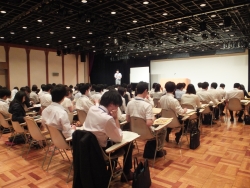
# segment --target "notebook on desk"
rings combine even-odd
[[[194,109],[187,109],[186,114],[188,114],[192,112],[196,112],[195,111]]]

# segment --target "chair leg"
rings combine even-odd
[[[67,179],[67,184],[69,181],[69,177],[71,173],[73,166],[73,161],[71,164],[71,167],[70,167]]]
[[[26,154],[26,159],[27,157],[29,152],[32,144],[33,144],[34,141],[32,139],[29,144],[28,150]]]
[[[11,144],[9,148],[9,151],[13,145],[17,134],[15,134]]]
[[[138,155],[139,154],[139,150],[136,140],[134,140],[134,142],[138,151]]]
[[[55,146],[54,149],[50,158],[50,160],[48,164],[46,171],[47,170],[48,173],[48,169],[50,165],[52,158],[54,155],[56,148]]]
[[[42,170],[44,165],[44,164],[47,157],[48,152],[51,145],[51,143],[50,141],[50,145],[49,145],[44,158],[42,165]]]
[[[64,160],[64,157],[61,152],[60,149],[58,149],[60,154],[61,154],[61,155]]]
[[[69,161],[70,161],[70,160],[67,154],[63,148],[63,151],[67,157]]]

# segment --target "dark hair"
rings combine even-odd
[[[155,90],[153,91],[158,92],[159,92],[161,87],[161,85],[160,84],[156,84],[155,86]]]
[[[45,90],[46,85],[44,84],[42,84],[41,87],[42,91],[46,91]]]
[[[38,88],[37,85],[33,85],[32,87],[32,91],[35,91],[36,92]]]
[[[73,89],[73,85],[70,85],[69,88]]]
[[[122,99],[120,95],[117,91],[113,90],[109,91],[108,91],[103,94],[100,101],[100,105],[102,105],[106,107],[111,104],[121,106],[122,104]]]
[[[66,96],[67,96],[71,93],[73,93],[73,91],[70,87],[66,87]]]
[[[53,88],[54,87],[50,84],[47,84],[44,89],[45,90],[42,90],[47,92]]]
[[[182,85],[184,89],[186,87],[186,83],[183,82]]]
[[[10,106],[11,106],[16,103],[18,103],[23,106],[23,97],[26,97],[26,93],[23,91],[18,91],[15,96],[13,100],[10,104]]]
[[[191,94],[196,94],[196,92],[195,88],[193,84],[188,84],[187,88],[186,93]]]
[[[240,87],[240,83],[234,83],[234,88],[239,88]]]
[[[122,96],[123,96],[125,92],[125,88],[123,87],[119,87],[118,89],[118,93]]]
[[[170,81],[168,82],[166,82],[165,87],[166,91],[169,92],[174,92],[176,88],[176,84],[174,82]]]
[[[202,88],[202,83],[200,81],[198,84],[199,89],[200,88]]]
[[[220,86],[221,87],[225,87],[225,84],[221,83]]]
[[[103,85],[99,84],[95,86],[95,92],[101,92],[102,90],[102,86]]]
[[[153,83],[152,88],[155,89],[155,87],[157,84],[158,83]]]
[[[216,82],[212,82],[214,83],[211,83],[211,87],[215,89],[217,88],[218,84]]]
[[[240,87],[241,90],[245,90],[245,88],[243,84],[241,84]]]
[[[80,90],[81,94],[83,94],[84,96],[85,92],[91,87],[87,84],[82,84],[80,87],[79,92]]]
[[[30,93],[31,93],[31,90],[29,86],[27,86],[25,87],[27,92]]]
[[[138,83],[136,89],[137,87],[137,94],[141,94],[146,90],[148,90],[148,83],[142,81]]]
[[[19,91],[19,88],[16,86],[13,88],[16,89]]]
[[[182,89],[183,87],[183,83],[179,83],[176,85],[176,89]]]
[[[9,89],[5,88],[2,87],[0,90],[0,98],[3,98],[4,96],[9,97],[11,96],[11,91]]]
[[[209,84],[208,82],[203,82],[202,85],[202,89],[204,89],[208,88]]]
[[[66,87],[63,85],[59,84],[59,85],[54,86],[51,92],[52,100],[53,102],[57,102],[57,103],[59,102],[66,96],[67,92]]]
[[[108,90],[114,90],[116,89],[112,86],[108,86],[107,89]]]
[[[21,87],[20,90],[21,91],[25,92],[26,90],[27,92],[26,87]]]

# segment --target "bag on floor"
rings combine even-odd
[[[147,141],[145,146],[144,149],[143,158],[149,159],[153,159],[154,157],[156,146],[156,140],[149,140],[151,141]],[[157,151],[156,153],[156,157],[163,157],[165,154],[161,151]]]
[[[15,136],[9,137],[9,142],[13,142],[13,143],[18,144],[24,144],[25,142],[24,136],[22,135],[16,135],[14,142],[13,141],[14,137]]]
[[[245,125],[250,125],[250,116],[249,115],[245,115],[244,118]]]
[[[199,129],[195,126],[191,129],[190,134],[190,149],[196,149],[200,144],[200,133]]]
[[[205,125],[210,125],[212,120],[212,115],[210,114],[206,114],[205,113],[204,118],[202,123]]]
[[[138,161],[137,158],[134,158],[134,175],[133,177],[132,188],[149,188],[151,185],[151,181],[149,167],[147,158],[144,162],[145,163],[140,162],[138,165]],[[136,166],[137,164],[137,168]]]

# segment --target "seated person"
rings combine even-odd
[[[61,104],[63,100],[66,95],[66,91],[67,93],[65,86],[61,85],[56,85],[51,92],[52,99],[52,103],[46,108],[42,111],[42,124],[46,127],[45,125],[54,127],[61,131],[63,135],[66,139],[72,136],[72,134],[76,128],[74,125],[71,126],[68,116],[67,112],[64,109],[60,104]]]
[[[67,87],[66,89],[67,93],[62,103],[60,104],[63,106],[67,113],[70,113],[74,111],[74,106],[71,100],[71,97],[73,92],[71,88]]]
[[[183,83],[178,83],[176,87],[175,94],[175,98],[178,100],[180,100],[183,94],[185,94],[185,91],[183,91],[184,87]]]
[[[161,85],[160,84],[156,84],[155,87],[155,89],[151,96],[152,96],[153,99],[160,99],[163,94],[163,92],[161,90]]]
[[[112,90],[104,93],[102,97],[100,102],[100,106],[92,106],[89,110],[86,119],[84,123],[84,130],[91,132],[95,135],[98,141],[100,146],[105,150],[107,149],[107,142],[108,138],[115,142],[122,142],[123,135],[118,119],[117,115],[118,107],[122,105],[122,100],[120,94],[116,91]],[[132,146],[129,150],[129,144],[122,147],[125,151],[124,158],[128,155],[123,168],[123,171],[126,176],[128,180],[132,180],[133,174],[130,169],[132,168]],[[122,182],[126,181],[125,177],[122,174],[121,179]]]
[[[243,90],[244,94],[244,97],[249,98],[250,98],[250,97],[247,91],[246,90],[244,85],[242,84],[241,83],[240,90]]]
[[[5,88],[1,88],[0,91],[0,114],[1,112],[4,117],[5,118],[9,118],[10,114],[9,113],[9,105],[7,101],[6,100],[11,97],[11,91],[9,89]]]
[[[90,85],[88,84],[82,84],[80,88],[81,96],[76,102],[76,109],[86,111],[84,112],[88,113],[90,107],[94,105],[91,101],[88,96],[89,96],[90,90]]]
[[[200,100],[198,96],[197,97],[196,92],[193,84],[189,84],[187,87],[187,89],[186,93],[182,95],[181,100],[181,104],[188,104],[193,106],[193,109],[201,108]]]
[[[38,88],[37,85],[33,85],[31,90],[32,90],[30,94],[30,100],[34,102],[34,104],[40,103],[39,102],[39,98],[36,92],[37,92]]]
[[[40,97],[40,102],[42,107],[46,107],[50,105],[52,102],[51,92],[52,86],[51,84],[47,84],[43,89],[43,93]]]
[[[10,114],[12,114],[12,121],[18,121],[19,123],[23,123],[25,122],[24,118],[26,115],[26,113],[24,109],[24,104],[26,96],[26,93],[22,91],[18,91],[15,95],[14,99],[13,100],[10,104],[9,111]]]
[[[122,100],[122,106],[120,108],[121,112],[124,113],[126,112],[126,108],[127,108],[126,102],[124,96],[125,92],[125,88],[121,87],[118,88],[118,92],[121,96]]]
[[[103,85],[99,84],[95,86],[95,94],[94,92],[91,96],[91,98],[95,103],[99,103],[102,96],[102,89],[103,91],[102,86]]]
[[[207,91],[209,86],[209,83],[207,82],[203,82],[202,85],[202,90],[198,93],[197,94],[201,102],[204,102],[208,104],[212,101],[213,105],[217,105],[218,101],[219,100],[214,99],[210,92]]]
[[[174,82],[173,82],[170,81],[165,84],[165,88],[167,92],[166,95],[162,96],[159,101],[162,109],[171,110],[174,112],[175,112],[177,118],[179,115],[185,114],[187,110],[186,108],[182,108],[179,102],[174,96],[173,94],[176,88],[176,86]],[[175,139],[178,145],[179,141],[179,140],[182,134],[182,129],[177,133],[175,133],[176,138]],[[167,130],[166,141],[169,142],[169,134],[171,133],[172,129],[173,128],[167,128]],[[178,118],[179,120],[180,118],[180,117]]]

